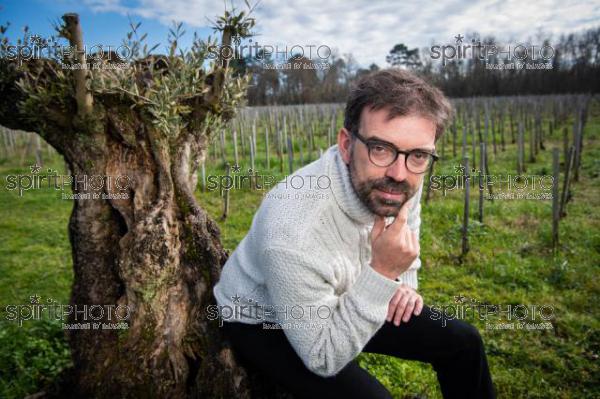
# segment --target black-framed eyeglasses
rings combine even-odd
[[[415,149],[408,151],[401,150],[391,143],[375,139],[365,139],[356,132],[352,133],[356,137],[367,146],[370,161],[375,165],[381,167],[388,167],[394,163],[400,154],[405,155],[405,167],[411,172],[417,174],[421,174],[426,172],[434,161],[439,159],[438,155],[421,149]]]

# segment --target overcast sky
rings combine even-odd
[[[557,38],[560,34],[580,31],[600,25],[600,1],[543,0],[539,1],[508,0],[502,1],[389,1],[367,0],[342,1],[328,0],[262,0],[254,12],[258,22],[256,31],[259,35],[253,39],[260,44],[284,46],[303,45],[326,45],[342,54],[352,53],[360,65],[366,66],[374,62],[381,66],[385,65],[385,56],[396,43],[405,43],[409,48],[429,46],[433,44],[453,44],[455,35],[477,31],[482,35],[492,34],[502,42],[517,43],[535,39],[541,30]],[[191,0],[33,0],[0,0],[0,23],[10,20],[15,28],[28,24],[34,32],[44,34],[50,30],[50,21],[55,21],[65,12],[73,11],[81,14],[86,42],[119,43],[127,30],[128,16],[142,23],[142,30],[149,33],[149,41],[165,43],[167,29],[173,20],[184,22],[188,32],[195,30],[204,35],[211,33],[207,19],[223,12],[225,2],[219,1]],[[237,8],[244,7],[243,2],[236,1]]]

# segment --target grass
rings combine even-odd
[[[429,203],[422,206],[420,292],[428,305],[454,305],[454,297],[461,294],[483,303],[503,305],[532,304],[553,306],[555,316],[552,330],[488,330],[484,320],[466,319],[478,327],[484,339],[493,378],[500,398],[594,398],[600,396],[598,356],[600,337],[598,308],[600,251],[600,223],[598,219],[600,190],[600,108],[597,103],[590,109],[590,116],[585,132],[585,141],[580,180],[572,186],[573,198],[567,207],[567,215],[560,223],[560,245],[555,253],[551,247],[551,202],[540,200],[499,200],[485,202],[483,223],[477,222],[477,192],[472,192],[471,225],[469,229],[471,250],[460,265],[458,261],[461,245],[462,191],[452,191],[445,196],[434,190]],[[61,199],[59,192],[48,189],[27,192],[21,197],[3,187],[0,191],[0,316],[0,397],[15,398],[34,392],[53,382],[53,378],[69,363],[68,351],[59,324],[41,321],[27,321],[21,326],[5,320],[6,305],[27,303],[33,294],[67,304],[73,274],[66,227],[72,203]],[[427,398],[441,398],[434,370],[429,365],[380,355],[360,354],[359,363],[375,375],[398,398],[420,395]],[[220,223],[223,245],[231,252],[245,235],[264,192],[250,189],[230,191],[230,216]],[[559,136],[562,126],[555,130],[557,136],[546,140],[546,150],[539,153],[536,163],[527,165],[529,174],[547,174],[551,169],[551,147],[563,148]],[[491,174],[515,173],[515,146],[509,143],[505,152],[489,155]],[[217,191],[197,192],[198,200],[216,220],[222,215],[222,199]],[[0,160],[0,174],[4,185],[8,174],[29,174],[28,168],[20,166],[16,159]],[[459,160],[448,156],[439,165],[436,173],[451,173]],[[206,173],[218,175],[223,174],[220,162],[212,162]],[[62,170],[61,162],[54,157],[50,162],[51,167]],[[270,173],[279,176],[275,157]],[[572,120],[564,122],[570,130]],[[452,151],[446,144],[446,155]]]

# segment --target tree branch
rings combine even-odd
[[[71,46],[75,49],[75,61],[81,65],[81,68],[74,69],[73,73],[75,80],[75,85],[76,99],[78,106],[78,113],[81,117],[92,113],[93,105],[93,97],[86,87],[86,81],[88,72],[87,68],[85,51],[83,43],[83,36],[79,19],[78,14],[71,13],[63,15],[67,36]]]

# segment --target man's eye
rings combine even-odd
[[[413,152],[412,155],[415,159],[420,160],[424,158],[425,158],[426,154],[422,152]]]
[[[381,145],[373,145],[371,150],[377,153],[384,153],[389,151],[390,150],[386,147]]]

